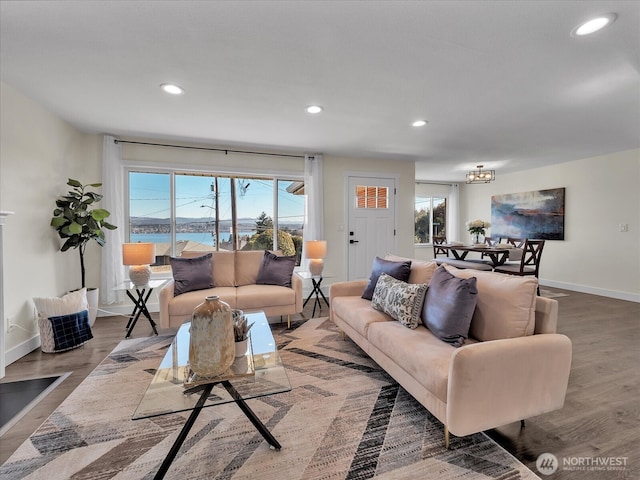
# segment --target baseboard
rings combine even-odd
[[[552,281],[541,279],[539,284],[542,286],[547,286],[562,289],[595,295],[640,303],[640,294],[628,292],[624,292],[582,285],[563,282]]]
[[[7,366],[40,347],[41,343],[40,335],[38,334],[10,349],[5,351],[5,366]]]

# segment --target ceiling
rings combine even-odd
[[[464,181],[465,172],[479,164],[496,169],[497,175],[640,147],[640,2],[636,1],[309,1],[31,1],[0,1],[0,79],[82,130],[130,137],[195,142],[214,146],[250,148],[284,153],[315,152],[334,155],[416,161],[416,177],[423,180]],[[616,22],[590,37],[571,37],[571,29],[592,16],[609,12],[618,13]],[[186,89],[185,95],[169,96],[158,88],[162,82],[177,83]],[[321,104],[325,110],[314,117],[303,110],[308,104]],[[417,118],[429,121],[421,129],[410,125]]]

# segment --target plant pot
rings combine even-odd
[[[238,342],[235,342],[235,357],[238,358],[246,355],[248,344],[248,339],[243,340]]]
[[[99,303],[99,288],[87,288],[86,296],[87,298],[89,317],[89,323],[92,328],[97,318],[98,305]]]

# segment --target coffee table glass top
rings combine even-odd
[[[242,397],[246,399],[290,391],[291,386],[280,357],[266,317],[263,312],[247,314],[249,324],[253,324],[249,336],[250,340],[246,355],[235,359],[234,364],[227,372],[214,381],[228,380]],[[188,360],[190,322],[180,326],[175,338],[166,353],[133,416],[133,420],[185,411],[193,410],[200,397],[200,391],[185,395],[185,381],[189,372]],[[204,406],[207,407],[235,401],[219,383],[213,389]]]

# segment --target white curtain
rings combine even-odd
[[[324,223],[323,200],[323,160],[322,155],[314,154],[316,155],[305,155],[304,182],[306,200],[305,209],[305,223],[303,233],[303,240],[324,240],[324,236],[323,227]],[[303,241],[303,258],[306,258],[306,254]]]
[[[448,197],[449,201],[449,204],[447,208],[447,241],[460,241],[459,236],[459,188],[458,184],[451,184]]]
[[[124,241],[125,225],[126,221],[124,207],[124,185],[121,146],[115,142],[115,137],[105,135],[103,141],[103,157],[102,192],[104,197],[101,203],[102,207],[110,212],[110,217],[106,220],[119,228],[105,231],[106,242],[102,249],[101,300],[101,304],[105,305],[120,303],[124,300],[124,291],[114,289],[125,281],[125,269],[123,265],[121,252]]]

